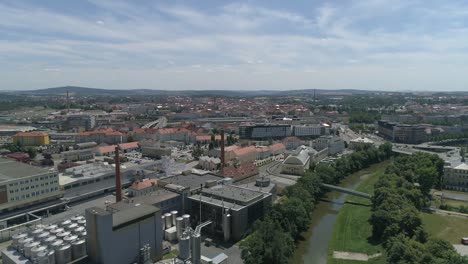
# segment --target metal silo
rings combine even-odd
[[[222,224],[223,222],[222,228],[223,226],[224,241],[228,241],[230,239],[231,231],[231,216],[228,212],[230,211],[226,210],[223,214],[222,219]]]
[[[80,220],[77,222],[77,223],[82,226],[86,226],[86,220],[84,219]]]
[[[179,240],[183,232],[184,226],[183,218],[181,217],[177,217],[176,220],[176,227],[177,237]]]
[[[56,235],[59,233],[61,233],[65,231],[63,228],[57,228],[49,231],[51,232],[49,233]]]
[[[71,232],[66,231],[62,232],[55,235],[60,239],[63,239],[68,236],[71,235]]]
[[[17,250],[20,251],[21,254],[24,254],[24,246],[29,243],[33,242],[35,240],[31,237],[24,237],[26,238],[22,238],[18,240],[18,245]]]
[[[173,210],[175,211],[171,211],[172,221],[172,226],[175,226],[176,224],[176,220],[178,212],[179,211]]]
[[[190,216],[189,214],[185,214],[182,216],[184,220],[184,228],[190,227]]]
[[[178,257],[183,260],[188,260],[186,259],[190,258],[190,236],[187,234],[182,234],[181,238],[179,240],[179,255]]]
[[[172,217],[170,213],[166,213],[164,214],[165,218],[165,229],[168,229],[172,227]]]
[[[72,231],[78,227],[79,225],[77,223],[73,223],[65,227],[66,230],[71,232]]]
[[[162,215],[161,218],[162,222],[161,220],[162,224],[162,230],[165,230],[166,228],[165,215]]]
[[[17,249],[18,249],[19,240],[22,239],[29,237],[27,233],[19,233],[12,236],[12,246]]]
[[[82,232],[86,230],[85,227],[81,226],[80,226],[76,228],[71,232],[76,235],[81,235]]]
[[[72,259],[71,246],[68,244],[66,244],[55,250],[56,262],[58,264],[66,264],[72,261]]]
[[[27,258],[31,258],[31,249],[40,245],[40,242],[34,241],[33,242],[27,243],[24,245],[24,256]]]
[[[31,249],[31,255],[30,259],[32,260],[36,258],[37,258],[38,254],[39,253],[47,250],[47,246],[36,246]]]
[[[60,223],[61,228],[62,227],[65,227],[71,224],[72,223],[71,220],[66,220]]]
[[[192,253],[191,251],[192,257],[192,264],[200,264],[201,262],[201,235],[197,233],[193,233],[195,234],[192,234],[190,244],[191,242]]]
[[[36,236],[44,232],[44,229],[40,228],[36,229],[35,229],[30,232],[30,235],[33,237],[38,237]]]
[[[63,246],[64,242],[63,244],[63,240],[57,239],[59,240],[56,240],[50,244],[50,247],[55,250]]]
[[[50,236],[50,233],[46,231],[44,232],[43,232],[39,234],[36,236],[36,240],[41,241],[45,239]]]
[[[72,256],[73,260],[75,260],[82,257],[86,255],[86,241],[83,239],[79,239],[81,240],[77,240],[72,243]]]
[[[39,252],[37,258],[37,260],[38,264],[55,264],[55,253],[52,249],[51,251],[47,251]]]
[[[49,246],[54,242],[56,241],[57,237],[53,235],[51,235],[42,240],[42,243],[45,245]]]
[[[76,235],[70,235],[68,236],[67,236],[63,238],[64,242],[70,244],[75,241],[78,240],[78,236]]]
[[[50,232],[50,230],[53,230],[58,228],[58,225],[52,224],[54,225],[48,225],[44,226],[44,230]]]

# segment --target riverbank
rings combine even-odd
[[[365,263],[385,263],[385,257],[377,255],[384,251],[381,245],[373,242],[370,238],[372,233],[372,228],[368,221],[371,214],[371,208],[372,204],[370,200],[353,196],[347,196],[346,202],[340,210],[336,221],[334,227],[328,250],[328,259],[327,263],[334,264],[339,264],[358,263],[363,262],[357,260],[337,259],[333,257],[335,251],[346,252],[369,255],[369,256],[376,255],[380,257],[371,258]],[[357,173],[364,179],[355,190],[372,194],[374,190],[374,185],[382,174],[384,174],[386,168],[390,163],[390,161],[385,161]]]
[[[352,198],[348,195],[336,192],[328,192],[325,196],[317,205],[312,214],[312,220],[308,230],[301,235],[305,240],[298,242],[295,252],[289,263],[320,264],[327,263],[329,243],[332,235],[336,219],[341,211],[343,205],[346,205],[347,196],[350,201],[360,199],[367,200],[363,198]],[[372,166],[355,173],[345,178],[338,186],[352,189],[356,189],[361,183],[372,179],[371,174],[376,171],[383,171],[390,161],[386,161]],[[370,201],[368,200],[365,202],[370,206]],[[369,192],[365,189],[360,190],[364,192]]]

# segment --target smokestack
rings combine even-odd
[[[224,129],[222,129],[221,132],[221,174],[224,174],[225,160],[225,145],[224,138],[225,140],[224,133]]]
[[[116,202],[120,202],[122,199],[122,192],[121,181],[120,168],[119,149],[117,145],[115,148],[115,165],[116,183]]]
[[[67,104],[67,113],[69,113],[70,109],[69,97],[69,93],[67,89],[67,98],[66,96]]]

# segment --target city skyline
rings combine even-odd
[[[359,89],[364,90],[387,90],[464,91],[468,80],[466,75],[468,18],[467,5],[461,2],[392,1],[390,6],[387,1],[371,1],[323,2],[311,3],[274,1],[242,2],[225,2],[211,1],[194,3],[186,1],[164,2],[141,1],[137,4],[127,1],[85,1],[64,3],[59,1],[7,1],[0,4],[0,31],[3,37],[0,41],[0,90],[25,90],[70,85],[112,89],[219,90]]]

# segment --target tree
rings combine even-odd
[[[27,152],[30,158],[30,159],[34,159],[37,155],[37,150],[35,148],[31,147],[30,147],[28,148],[27,148],[26,152]]]
[[[129,135],[127,138],[127,142],[134,142],[135,141],[132,135]]]

